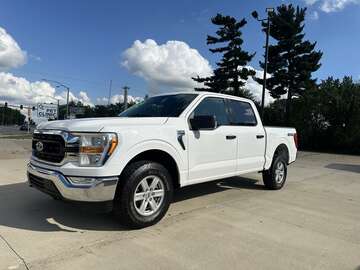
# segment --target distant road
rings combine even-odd
[[[20,126],[15,125],[9,126],[4,126],[0,125],[0,136],[3,135],[26,135],[27,133],[27,131],[22,131],[20,130]],[[32,133],[34,129],[34,127],[31,127],[30,129],[30,133]]]

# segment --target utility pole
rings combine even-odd
[[[125,111],[128,107],[128,90],[131,89],[127,86],[125,86],[123,87],[124,95],[124,109]]]
[[[270,28],[270,24],[269,13],[268,13],[266,34],[265,53],[265,61],[263,77],[263,87],[262,94],[261,113],[261,117],[263,120],[264,116],[264,106],[265,98],[266,84],[267,76],[268,58],[269,42]]]
[[[6,115],[8,104],[9,103],[5,102],[4,106],[3,110],[4,108],[3,115],[3,125],[5,125]]]
[[[69,94],[70,88],[66,86],[63,87],[67,88],[67,98],[66,113],[66,118],[69,119]]]
[[[274,13],[274,8],[266,8],[267,15],[267,19],[259,19],[258,14],[256,11],[252,12],[252,16],[257,20],[261,22],[265,22],[266,24],[266,33],[265,52],[265,57],[264,55],[265,60],[264,65],[263,84],[262,94],[261,107],[261,118],[263,121],[264,115],[264,107],[265,101],[266,83],[267,78],[268,58],[269,41],[270,31],[270,15],[273,11]]]
[[[27,133],[30,133],[30,125],[31,117],[30,119],[31,114],[31,110],[29,106],[28,109],[28,122],[27,129]]]
[[[59,103],[59,99],[57,99],[57,120],[59,120],[59,116],[60,110],[59,112],[60,108],[59,105],[60,107]]]
[[[2,108],[2,125],[5,125],[5,104]]]
[[[110,80],[109,91],[108,101],[108,105],[110,105],[111,94],[112,90],[112,80]]]

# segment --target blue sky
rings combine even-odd
[[[30,81],[38,81],[44,78],[54,79],[68,84],[76,93],[81,90],[86,91],[92,100],[108,95],[109,81],[113,79],[113,93],[120,93],[120,86],[127,85],[131,87],[130,93],[135,96],[144,96],[148,90],[148,83],[142,78],[133,74],[121,64],[123,52],[132,45],[135,40],[154,39],[159,45],[171,40],[183,41],[196,50],[214,66],[217,57],[209,52],[205,40],[207,34],[213,33],[215,29],[208,20],[218,12],[239,18],[246,17],[248,24],[243,31],[244,49],[257,53],[251,65],[256,68],[263,54],[264,35],[260,31],[260,25],[250,17],[251,11],[256,10],[263,14],[265,8],[289,2],[303,6],[310,3],[315,3],[308,6],[308,16],[305,30],[307,39],[317,42],[317,48],[324,52],[322,66],[315,76],[322,79],[328,76],[341,77],[348,74],[359,80],[360,76],[360,55],[359,50],[360,6],[355,3],[338,8],[339,10],[324,12],[324,2],[331,2],[335,5],[337,0],[264,1],[266,0],[248,1],[229,0],[225,1],[192,1],[188,0],[178,1],[89,1],[1,0],[0,26],[6,30],[27,54],[27,63],[20,67],[7,70],[13,74],[23,77]]]

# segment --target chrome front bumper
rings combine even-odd
[[[87,177],[90,178],[95,178],[92,184],[74,184],[65,176],[59,172],[52,170],[42,168],[29,163],[27,169],[28,183],[32,186],[42,191],[51,195],[55,194],[55,197],[59,197],[62,199],[73,201],[88,202],[100,202],[111,201],[114,199],[118,178],[117,176],[105,177]]]

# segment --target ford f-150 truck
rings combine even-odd
[[[29,185],[56,198],[68,201],[92,203],[102,203],[112,207],[113,212],[124,222],[132,227],[139,228],[155,224],[165,215],[171,202],[174,189],[190,185],[243,174],[251,172],[262,172],[265,187],[274,190],[282,188],[287,178],[287,165],[295,161],[297,152],[297,134],[294,128],[283,128],[263,127],[260,117],[253,102],[243,98],[207,92],[182,92],[155,96],[126,110],[117,117],[55,121],[40,124],[34,132],[32,144],[32,155],[27,171]]]

